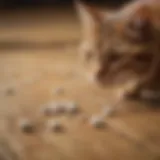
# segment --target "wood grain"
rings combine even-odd
[[[106,119],[107,127],[104,129],[95,129],[88,123],[83,121],[80,117],[84,115],[89,117],[94,114],[100,114],[102,105],[112,105],[119,100],[110,87],[103,89],[88,81],[82,72],[81,67],[78,61],[77,52],[77,47],[80,33],[79,24],[74,13],[59,13],[51,11],[41,10],[39,11],[27,11],[20,14],[16,13],[1,16],[0,35],[0,128],[0,136],[3,142],[0,141],[0,154],[3,160],[8,158],[1,154],[6,152],[6,155],[11,156],[13,159],[40,160],[104,160],[108,159],[113,160],[156,160],[160,159],[160,118],[159,109],[153,107],[149,108],[144,105],[138,103],[122,101],[118,103],[119,108],[115,116]],[[82,109],[82,113],[76,116],[70,116],[68,115],[48,118],[43,116],[40,112],[41,106],[49,102],[59,100],[65,100],[76,101]],[[31,134],[22,133],[17,124],[22,117],[27,117],[36,123],[37,129],[35,133]],[[57,119],[65,126],[65,133],[52,133],[47,130],[46,125],[48,119]],[[58,87],[64,88],[64,93],[57,95],[53,91]],[[46,47],[42,48],[42,44],[51,44]],[[28,42],[33,45],[27,46]],[[54,41],[58,46],[52,44]],[[6,148],[7,144],[11,148]],[[9,90],[13,91],[11,95]]]

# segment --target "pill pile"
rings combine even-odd
[[[80,112],[80,108],[77,102],[72,101],[67,102],[57,101],[59,102],[52,101],[52,102],[45,104],[40,109],[42,116],[45,116],[49,118],[45,124],[46,127],[49,131],[58,133],[63,131],[65,127],[63,123],[56,119],[60,116],[73,115],[77,115],[77,114],[82,112]],[[85,116],[85,120],[84,122],[89,124],[90,126],[94,128],[99,129],[105,128],[107,124],[106,122],[106,118],[111,117],[114,115],[115,111],[115,107],[111,107],[107,105],[106,105],[102,107],[100,113],[97,115],[93,115],[90,117]],[[20,129],[21,127],[22,132],[27,133],[32,133],[36,130],[36,126],[31,120],[27,119],[21,119],[19,123]],[[80,114],[80,116],[84,117],[84,114]],[[83,117],[82,120],[84,120]]]

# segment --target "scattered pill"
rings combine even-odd
[[[64,103],[56,102],[52,103],[54,102],[47,104],[42,107],[42,110],[41,110],[44,115],[48,116],[52,116],[61,114],[66,112],[67,108],[66,110],[66,106]]]
[[[53,120],[49,120],[51,121],[48,121],[47,126],[50,131],[55,132],[62,132],[64,128],[63,127],[61,123],[57,121]]]
[[[19,125],[22,131],[26,133],[33,133],[35,130],[35,125],[33,124],[34,123],[27,119],[21,119],[19,123]]]
[[[90,119],[90,123],[93,127],[98,128],[104,128],[106,124],[105,123],[105,122],[102,117],[96,116],[92,116]]]
[[[44,114],[46,116],[51,116],[55,115],[55,111],[54,107],[48,106],[44,106],[41,111],[43,115]]]
[[[62,103],[58,102],[60,103],[55,103],[53,107],[55,111],[56,114],[61,114],[66,112],[67,108],[66,104],[64,103]]]
[[[80,111],[77,103],[73,102],[72,102],[68,104],[67,105],[67,109],[68,113],[75,114],[76,114]]]

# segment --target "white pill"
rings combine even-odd
[[[79,112],[79,108],[77,103],[73,102],[67,104],[67,109],[68,113],[75,114]]]
[[[34,123],[27,119],[21,119],[19,122],[19,126],[23,132],[28,133],[33,133],[35,131],[35,127]]]
[[[92,116],[89,121],[90,121],[90,123],[93,127],[98,128],[104,128],[106,124],[105,123],[105,122],[102,117],[96,116]]]
[[[55,103],[53,107],[55,111],[56,115],[57,114],[65,113],[67,109],[67,107],[65,103],[62,103],[58,102],[60,103]]]
[[[54,107],[48,106],[44,106],[41,110],[42,114],[44,114],[46,116],[51,116],[55,115],[55,111]]]
[[[44,115],[48,116],[52,116],[61,114],[66,112],[67,109],[66,108],[65,104],[58,102],[56,103],[51,103],[42,107],[42,110],[41,110]]]
[[[48,120],[47,126],[50,131],[57,132],[62,132],[63,131],[63,127],[61,123],[57,121],[51,120],[49,122]]]

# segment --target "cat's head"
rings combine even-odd
[[[79,12],[82,28],[83,33],[81,54],[85,55],[86,60],[90,60],[94,57],[96,60],[97,67],[94,71],[94,78],[99,84],[106,85],[112,83],[118,83],[129,84],[131,81],[134,82],[133,88],[140,88],[139,93],[140,94],[144,92],[148,93],[146,97],[149,95],[156,98],[158,90],[159,97],[160,99],[160,5],[159,1],[155,0],[151,1],[150,0],[146,1],[141,0],[130,3],[115,11],[106,11],[98,9],[92,6],[89,6],[80,2],[77,2],[77,8]]]

